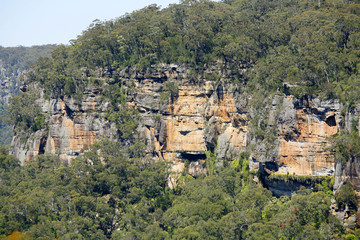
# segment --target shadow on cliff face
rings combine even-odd
[[[45,152],[45,149],[47,141],[47,136],[45,135],[43,135],[40,141],[39,150],[39,155],[42,154],[46,153]]]
[[[330,116],[326,119],[325,123],[326,121],[326,124],[330,126],[330,127],[335,126],[336,126],[336,120],[334,115]]]
[[[181,152],[180,155],[181,155],[181,159],[188,160],[191,162],[201,160],[205,160],[206,158],[206,157],[205,153],[201,152]]]
[[[330,187],[332,178],[325,176],[307,176],[287,174],[273,174],[278,171],[279,167],[276,162],[264,162],[260,163],[259,170],[259,179],[264,187],[268,189],[277,197],[284,196],[282,195],[290,196],[300,190],[305,188],[311,190],[318,191],[320,185],[325,185]]]

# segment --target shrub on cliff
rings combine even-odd
[[[346,205],[347,206],[351,209],[353,210],[357,210],[357,201],[355,193],[353,188],[351,185],[350,181],[346,181],[340,188],[336,193],[335,196],[336,201],[339,207],[339,208],[344,209]]]
[[[17,96],[15,96],[10,99],[10,103],[6,111],[6,119],[8,123],[14,126],[15,133],[27,133],[36,131],[44,128],[46,123],[45,118],[39,105],[36,103],[37,97],[35,94],[35,91],[28,91],[26,92],[22,92]]]
[[[349,161],[351,161],[360,157],[360,137],[358,132],[357,127],[353,127],[353,129],[349,132],[345,130],[342,130],[332,137],[330,138],[331,146],[328,148],[335,157],[335,160],[340,162],[344,164]]]

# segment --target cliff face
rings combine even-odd
[[[186,70],[178,67],[173,67],[169,70],[164,70],[159,74],[133,75],[129,77],[125,82],[132,80],[137,89],[141,89],[128,96],[128,104],[138,109],[142,116],[143,122],[141,130],[146,137],[149,144],[148,149],[153,151],[158,158],[172,161],[174,171],[181,172],[186,168],[190,174],[195,175],[206,173],[205,167],[206,151],[216,151],[218,160],[244,151],[246,146],[247,122],[246,114],[237,111],[231,85],[225,86],[221,83],[205,80],[195,83],[187,78]],[[169,93],[166,89],[164,81],[175,86],[175,92]],[[169,99],[162,98],[170,93]]]
[[[48,127],[34,133],[24,142],[20,136],[15,136],[12,142],[13,150],[12,154],[19,158],[22,163],[29,161],[36,155],[47,153],[54,153],[59,154],[61,159],[68,163],[71,159],[80,154],[88,147],[101,137],[106,137],[112,139],[115,129],[101,117],[99,118],[106,107],[100,100],[101,94],[101,90],[97,89],[93,89],[90,91],[85,92],[81,105],[75,104],[75,100],[70,98],[45,100],[43,97],[38,100],[41,104],[43,112],[48,116]]]
[[[225,81],[192,80],[184,67],[167,66],[151,69],[146,72],[122,71],[120,75],[121,80],[127,88],[127,106],[139,110],[142,119],[138,129],[139,134],[146,139],[147,153],[155,159],[172,161],[174,171],[181,172],[185,170],[192,175],[206,174],[206,151],[213,152],[216,156],[218,165],[227,160],[232,160],[249,148],[253,149],[250,167],[256,169],[262,164],[267,172],[272,173],[324,176],[334,173],[334,160],[325,149],[328,143],[327,137],[336,133],[343,118],[340,114],[341,104],[336,101],[321,101],[317,99],[297,99],[292,96],[276,95],[267,113],[268,121],[267,126],[275,129],[270,147],[265,144],[263,139],[254,137],[255,124],[251,125],[250,121],[258,111],[247,104],[249,97],[241,94],[235,87]],[[66,161],[81,153],[97,140],[103,137],[113,139],[116,129],[103,116],[109,104],[101,99],[102,89],[93,89],[85,92],[80,104],[75,104],[75,100],[71,98],[40,100],[44,111],[48,116],[48,128],[33,133],[26,143],[21,142],[19,136],[15,137],[12,144],[14,148],[13,154],[24,162],[41,153],[57,153]]]
[[[317,176],[332,175],[334,171],[334,160],[325,149],[328,145],[327,138],[337,133],[339,124],[341,120],[340,111],[342,106],[336,101],[321,101],[317,99],[308,99],[301,101],[296,99],[291,96],[284,97],[283,105],[284,109],[280,116],[279,132],[280,134],[279,138],[280,144],[278,153],[279,173],[285,174],[289,173],[299,175],[312,175]]]

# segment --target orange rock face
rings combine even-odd
[[[68,162],[73,158],[83,152],[101,137],[111,137],[111,132],[110,125],[104,121],[96,117],[95,114],[100,115],[100,92],[97,88],[91,91],[85,92],[83,102],[79,105],[75,104],[73,99],[54,99],[43,102],[43,109],[48,118],[49,123],[48,128],[36,132],[23,144],[19,138],[14,138],[13,142],[14,150],[13,154],[19,158],[22,163],[29,161],[34,157],[40,154],[49,153],[53,153],[58,154],[63,161]]]
[[[206,147],[204,139],[204,131],[203,133],[204,125],[204,119],[201,117],[196,117],[174,116],[169,116],[167,120],[167,126],[166,151],[175,152],[183,151],[192,152],[200,151],[201,152],[206,152]]]
[[[236,114],[235,102],[233,96],[225,93],[218,99],[214,99],[214,96],[208,93],[213,91],[211,88],[211,82],[207,82],[205,89],[195,89],[191,86],[181,86],[175,102],[168,105],[168,111],[171,115],[167,117],[167,132],[166,151],[198,151],[205,152],[206,150],[204,131],[208,119],[215,116],[217,119],[216,124],[227,123],[231,123],[232,116]],[[230,130],[226,132],[230,134]]]
[[[263,140],[255,139],[250,133],[249,120],[256,115],[257,109],[247,109],[247,98],[231,90],[231,84],[204,80],[200,83],[194,83],[187,78],[186,69],[176,69],[176,67],[169,67],[164,70],[155,69],[153,73],[129,73],[125,76],[121,76],[124,86],[130,88],[126,100],[127,106],[138,110],[142,118],[138,131],[146,139],[147,149],[147,154],[156,160],[165,160],[173,162],[173,171],[179,173],[186,170],[193,175],[206,173],[206,151],[212,150],[219,161],[226,159],[231,160],[251,145],[252,157],[257,160],[255,165],[265,161],[271,161],[279,166],[277,173],[285,174],[314,175],[325,175],[334,168],[334,162],[329,153],[324,150],[328,143],[327,138],[338,132],[339,112],[340,107],[333,102],[322,102],[318,99],[306,100],[297,100],[290,96],[276,95],[271,105],[266,103],[264,107],[269,109],[268,119],[263,119],[265,127],[273,127],[275,134],[269,137],[263,135]],[[44,113],[49,116],[49,128],[36,132],[28,140],[26,144],[21,144],[19,138],[14,140],[15,149],[14,154],[24,162],[39,154],[46,153],[58,153],[63,159],[68,161],[85,150],[100,138],[111,138],[116,131],[109,122],[104,119],[106,104],[101,102],[101,89],[94,89],[85,92],[84,97],[80,105],[75,104],[73,99],[53,99],[43,106]],[[171,96],[171,100],[167,99],[166,89],[167,81],[176,87],[177,92]]]
[[[76,114],[76,116],[70,116],[65,102],[60,99],[61,114],[54,115],[53,118],[50,122],[49,131],[47,139],[46,152],[51,153],[61,153],[63,160],[71,160],[72,156],[74,156],[82,152],[89,147],[96,141],[98,133],[95,129],[91,129],[89,125],[85,124],[86,120],[89,116],[86,112],[80,114]],[[95,95],[91,94],[86,100],[83,107],[86,111],[95,109],[97,104],[96,100]]]
[[[76,123],[67,116],[66,115],[59,118],[60,126],[61,126],[59,132],[50,132],[48,137],[49,143],[47,147],[47,152],[55,153],[56,151],[69,152],[67,151],[78,153],[82,152],[96,141],[96,132],[93,130],[86,129],[82,123]],[[86,114],[82,114],[81,118],[86,118]]]
[[[305,112],[303,108],[296,110],[296,129],[299,134],[291,137],[288,139],[281,133],[279,152],[278,158],[281,166],[278,173],[284,174],[311,175],[322,175],[321,172],[334,166],[334,160],[327,151],[324,151],[328,143],[327,138],[337,133],[338,129],[336,124],[335,113],[331,112],[327,113],[327,117],[325,121],[321,119],[316,115],[311,113]]]

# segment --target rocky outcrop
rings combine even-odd
[[[217,157],[217,166],[228,160],[234,160],[242,151],[251,150],[251,168],[258,168],[262,163],[266,172],[273,173],[324,176],[331,175],[334,171],[334,161],[330,154],[325,150],[328,142],[327,138],[336,133],[344,119],[340,112],[342,105],[337,101],[324,101],[309,98],[297,99],[292,96],[278,94],[273,98],[271,103],[264,106],[267,110],[265,128],[273,128],[272,136],[258,136],[253,134],[255,127],[263,128],[261,124],[250,124],[250,120],[255,119],[258,110],[249,104],[250,95],[240,94],[237,88],[225,80],[212,81],[201,78],[192,79],[185,67],[173,65],[164,65],[141,72],[126,69],[118,73],[123,86],[127,88],[126,106],[138,109],[141,119],[138,130],[140,136],[146,139],[147,154],[154,159],[173,161],[173,170],[177,172],[187,171],[193,175],[206,174],[206,151],[212,152]],[[100,138],[114,138],[115,127],[105,120],[104,115],[108,103],[101,100],[102,90],[99,88],[86,91],[80,104],[75,104],[75,99],[69,98],[46,100],[41,103],[43,110],[48,116],[48,129],[44,129],[32,134],[26,143],[21,143],[18,136],[13,140],[14,154],[24,162],[39,154],[46,153],[57,153],[67,161],[79,154]]]
[[[195,84],[188,77],[185,69],[173,66],[170,71],[166,70],[159,74],[144,74],[144,79],[138,76],[132,76],[134,85],[141,90],[133,93],[128,99],[129,106],[136,107],[141,113],[143,120],[143,129],[148,142],[154,145],[150,146],[159,158],[174,162],[173,170],[180,173],[186,168],[191,175],[206,174],[205,165],[206,151],[216,151],[219,160],[235,155],[245,150],[246,145],[247,123],[246,115],[238,112],[235,106],[235,99],[230,86],[223,87],[223,83],[204,80]],[[172,83],[176,87],[176,92],[170,93],[164,88],[165,81]],[[162,98],[167,94],[171,94],[168,99]],[[129,82],[128,78],[125,82]]]
[[[321,101],[318,99],[309,99],[299,100],[295,99],[291,96],[286,96],[283,102],[283,111],[280,115],[279,123],[280,137],[280,144],[278,153],[279,173],[288,174],[322,176],[327,175],[331,176],[334,171],[334,160],[328,151],[325,150],[328,145],[328,138],[338,132],[339,124],[341,120],[340,111],[342,106],[336,101]]]
[[[83,152],[97,140],[104,137],[114,139],[115,128],[108,123],[104,118],[100,117],[106,109],[106,103],[101,102],[101,89],[94,89],[84,93],[82,104],[76,104],[74,99],[70,98],[63,98],[47,100],[41,98],[38,100],[41,104],[44,114],[48,116],[48,127],[38,131],[30,135],[25,142],[21,136],[15,136],[12,143],[13,149],[12,154],[19,158],[22,163],[29,161],[35,156],[46,153],[51,153],[58,154],[64,162],[68,162],[73,158]]]

